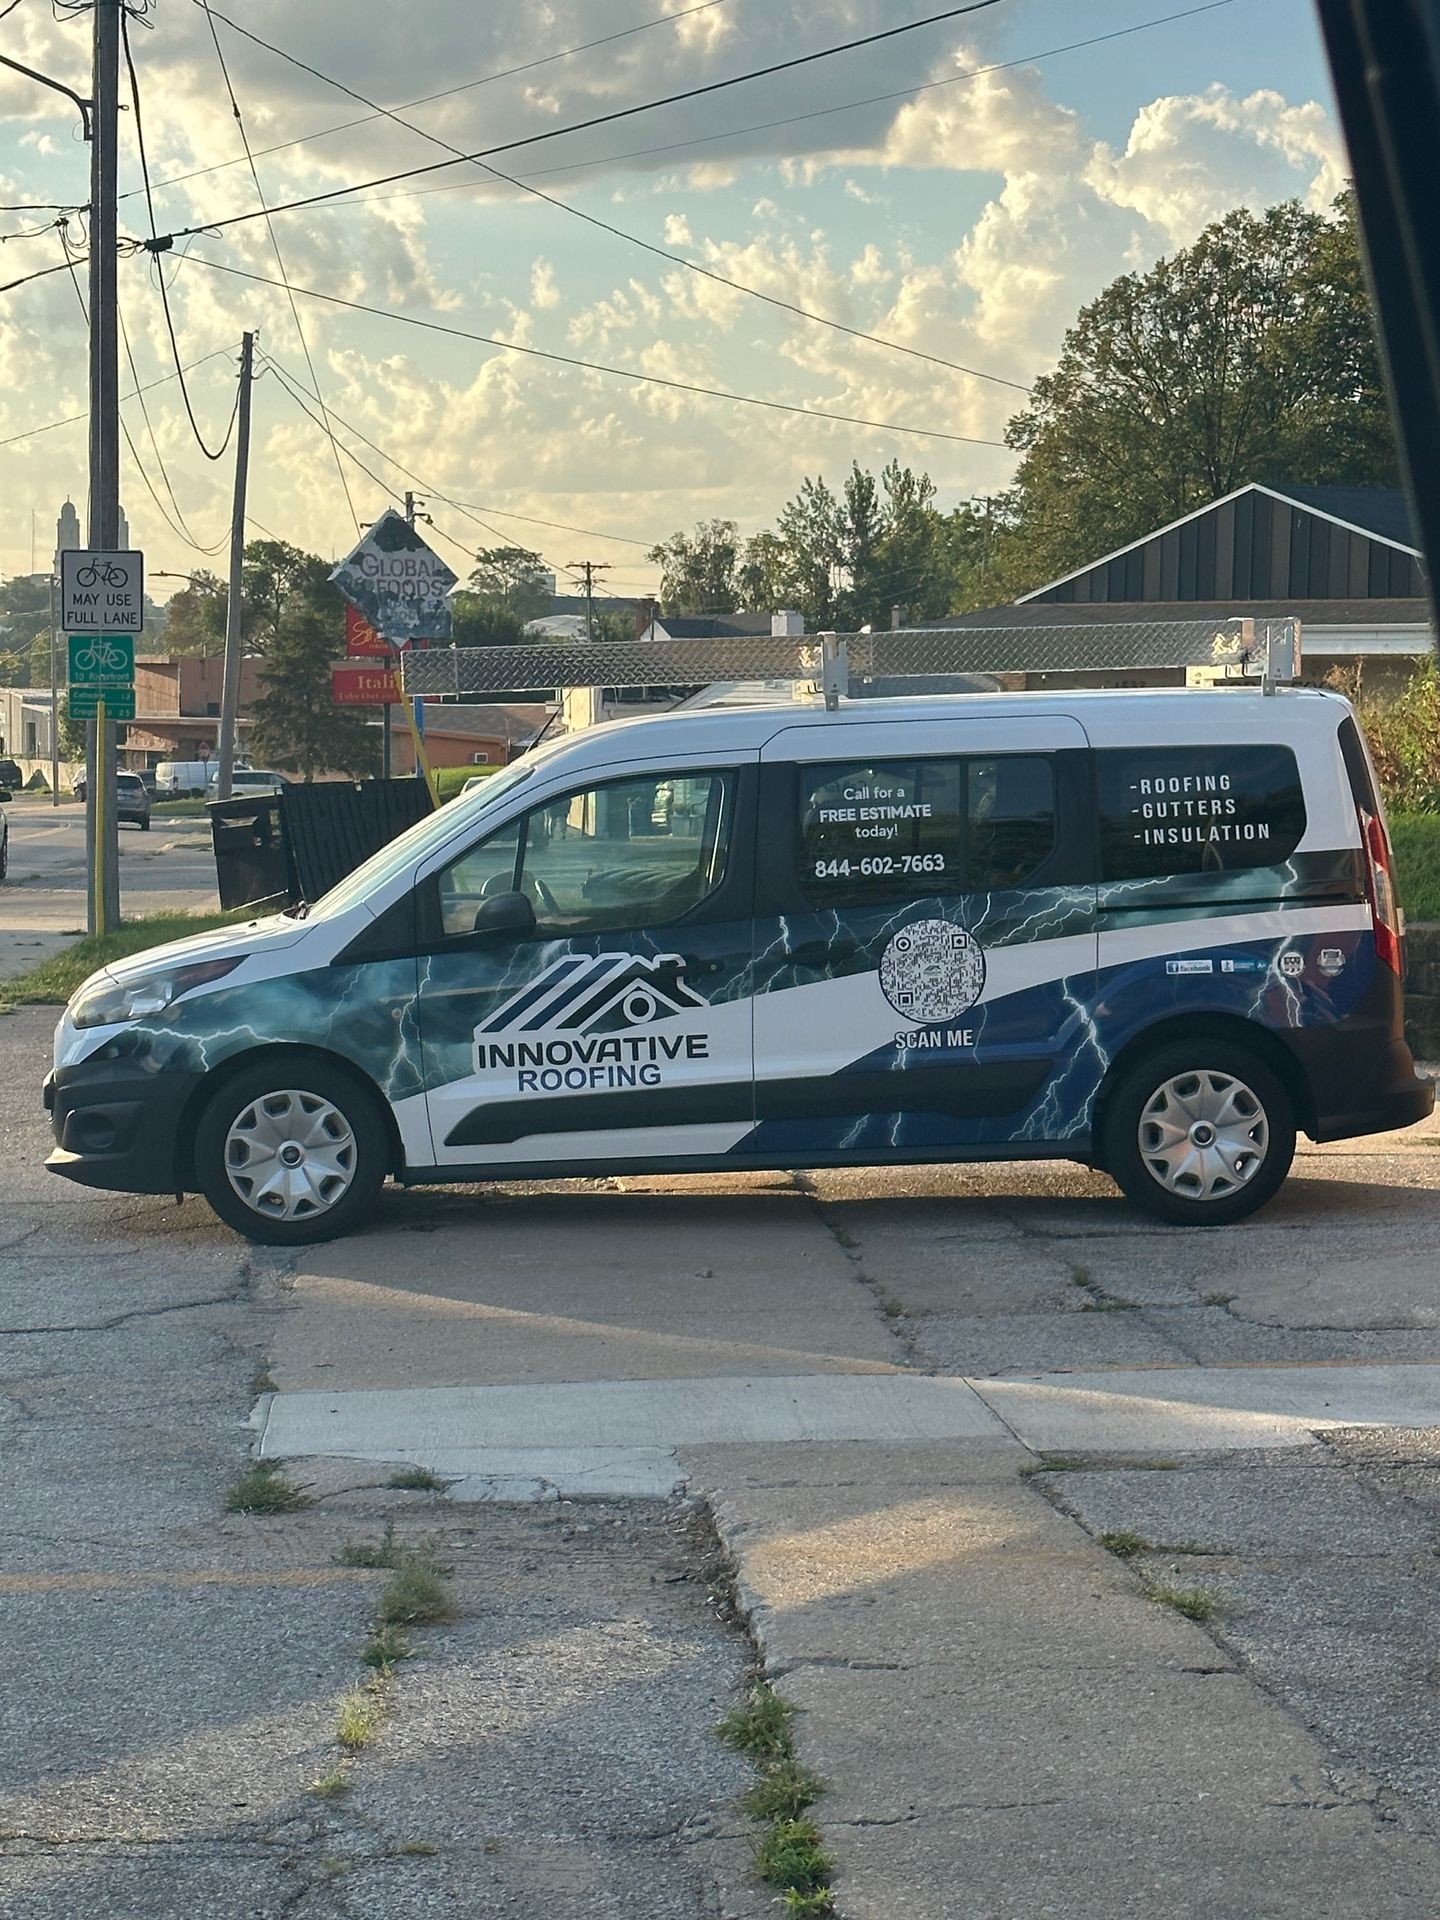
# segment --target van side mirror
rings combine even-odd
[[[518,892],[508,892],[484,900],[476,910],[473,925],[475,935],[490,938],[527,935],[534,932],[537,923],[533,905],[527,896]]]

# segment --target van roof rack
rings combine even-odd
[[[1191,684],[1259,683],[1266,691],[1299,676],[1301,627],[1297,619],[1261,621],[1243,616],[1222,621],[1124,622],[1021,625],[983,628],[919,627],[801,636],[781,634],[647,641],[545,643],[475,648],[407,649],[402,658],[402,683],[407,696],[495,695],[519,688],[622,688],[705,685],[721,681],[777,681],[815,687],[829,706],[875,682],[978,674],[1081,673],[1098,676],[1150,670],[1184,670]]]

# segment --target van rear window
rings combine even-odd
[[[1105,749],[1096,752],[1102,881],[1241,870],[1268,866],[1290,857],[1304,834],[1306,819],[1303,792],[1295,756],[1288,747],[1264,745]]]

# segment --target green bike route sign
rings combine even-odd
[[[95,719],[99,700],[104,699],[107,720],[132,720],[135,715],[134,668],[135,644],[133,634],[107,635],[72,634],[68,638],[69,707],[72,719]]]

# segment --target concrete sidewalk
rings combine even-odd
[[[716,1503],[753,1627],[779,1690],[802,1709],[796,1732],[802,1758],[829,1782],[816,1811],[839,1868],[836,1903],[847,1920],[1227,1920],[1419,1920],[1440,1910],[1440,1855],[1426,1827],[1361,1769],[1344,1765],[1202,1628],[1147,1595],[1136,1575],[1020,1476],[1028,1456],[1015,1442],[969,1442],[962,1447],[889,1449],[860,1446],[716,1447],[686,1455],[693,1475],[725,1490]]]

